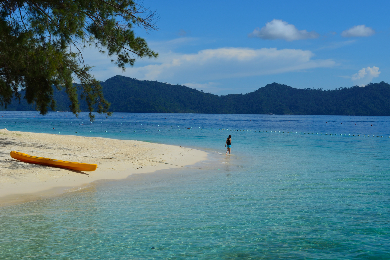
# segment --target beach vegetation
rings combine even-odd
[[[142,6],[131,0],[0,0],[0,105],[6,107],[16,98],[20,101],[22,97],[42,114],[46,114],[49,110],[55,110],[56,106],[55,91],[65,92],[70,102],[68,110],[76,114],[81,112],[79,100],[81,99],[86,104],[92,121],[94,111],[101,113],[109,113],[110,103],[105,99],[101,84],[91,74],[91,65],[84,63],[83,52],[86,48],[95,47],[101,52],[105,52],[116,65],[124,70],[128,66],[132,66],[137,58],[145,57],[154,58],[158,54],[151,50],[145,40],[135,35],[133,27],[140,27],[148,31],[157,29],[155,24],[156,18],[155,12],[150,11]]]

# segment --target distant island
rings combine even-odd
[[[105,97],[111,104],[110,111],[115,112],[144,113],[193,113],[216,114],[267,114],[290,115],[343,115],[366,116],[390,116],[390,84],[383,82],[371,84],[364,87],[341,88],[333,90],[311,89],[297,89],[286,85],[275,83],[269,84],[253,92],[245,94],[232,94],[220,96],[208,93],[180,85],[174,85],[153,81],[144,81],[122,76],[115,76],[101,83]],[[69,100],[65,92],[55,91],[56,111],[69,111]],[[29,105],[22,97],[21,102],[14,100],[6,109],[0,108],[1,110],[14,111],[26,111],[35,110],[34,105]],[[86,104],[80,100],[81,110],[88,111]]]

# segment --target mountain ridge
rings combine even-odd
[[[101,82],[105,98],[111,103],[110,112],[146,113],[193,113],[216,114],[280,114],[303,115],[345,115],[368,116],[390,116],[390,84],[383,82],[370,84],[364,87],[341,88],[333,90],[311,89],[297,89],[280,83],[271,83],[252,92],[244,94],[215,95],[180,85],[174,85],[153,81],[144,81],[118,75]],[[56,110],[67,111],[70,104],[65,92],[55,91],[54,96],[57,102]],[[33,105],[28,105],[25,100],[21,98],[21,104],[15,101],[5,110],[35,110]],[[82,111],[88,111],[85,102],[80,101],[80,107]]]

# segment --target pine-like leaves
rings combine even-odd
[[[154,20],[155,14],[128,0],[38,0],[34,1],[10,0],[0,2],[0,104],[5,106],[11,102],[13,97],[18,95],[18,90],[25,89],[25,97],[28,102],[36,105],[37,109],[43,114],[47,113],[49,106],[54,110],[53,85],[58,89],[65,89],[71,102],[70,110],[77,115],[80,111],[77,92],[81,92],[89,107],[91,119],[93,119],[92,111],[96,108],[98,113],[107,113],[109,104],[104,98],[100,84],[89,72],[91,66],[84,64],[82,53],[84,46],[95,46],[101,51],[107,50],[109,56],[117,57],[113,61],[123,70],[129,65],[133,65],[136,59],[142,57],[157,57],[157,53],[150,50],[145,40],[136,36],[131,28],[135,25],[143,27],[147,30],[155,30]]]

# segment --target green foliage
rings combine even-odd
[[[93,120],[92,110],[96,109],[100,113],[108,113],[109,104],[104,97],[100,83],[89,73],[91,67],[83,63],[82,49],[93,45],[101,51],[107,50],[109,56],[116,56],[115,62],[120,68],[125,69],[126,65],[133,65],[136,57],[157,57],[156,53],[150,50],[145,40],[135,36],[132,29],[134,25],[150,30],[156,29],[153,23],[154,13],[149,12],[134,2],[129,0],[23,0],[0,0],[0,105],[5,106],[10,105],[14,96],[20,100],[20,89],[25,94],[24,98],[44,115],[50,109],[55,110],[54,85],[56,90],[65,90],[70,100],[69,110],[76,114],[80,112],[79,98],[85,100]]]
[[[121,76],[116,76],[102,83],[107,100],[113,101],[112,112],[140,112],[153,113],[157,112],[172,113],[180,113],[184,112],[189,113],[212,113],[217,109],[216,105],[218,102],[218,96],[201,92],[184,86],[166,84],[155,81],[141,81],[134,79]]]
[[[303,115],[344,115],[367,116],[390,116],[390,85],[384,82],[374,84],[370,84],[365,87],[356,87],[325,91],[317,89],[297,89],[284,85],[273,83],[248,94],[234,94],[219,96],[203,92],[183,86],[166,84],[155,81],[143,81],[121,76],[115,76],[101,83],[105,96],[112,104],[110,112],[151,113],[190,113],[221,114],[280,114]],[[57,102],[57,109],[66,111],[70,103],[69,98],[62,92],[54,89],[54,97]],[[14,102],[9,106],[9,110],[31,110],[27,103],[18,104]],[[83,111],[88,111],[88,105],[82,101],[79,108]]]
[[[248,94],[234,94],[219,96],[199,91],[183,86],[166,84],[154,81],[142,81],[121,76],[115,76],[102,83],[106,97],[113,104],[110,110],[114,112],[153,113],[194,113],[219,114],[223,113],[238,114],[281,114],[304,115],[345,115],[368,116],[390,116],[390,85],[384,82],[374,84],[370,84],[365,87],[356,87],[325,91],[317,89],[297,89],[277,83],[273,83]]]

